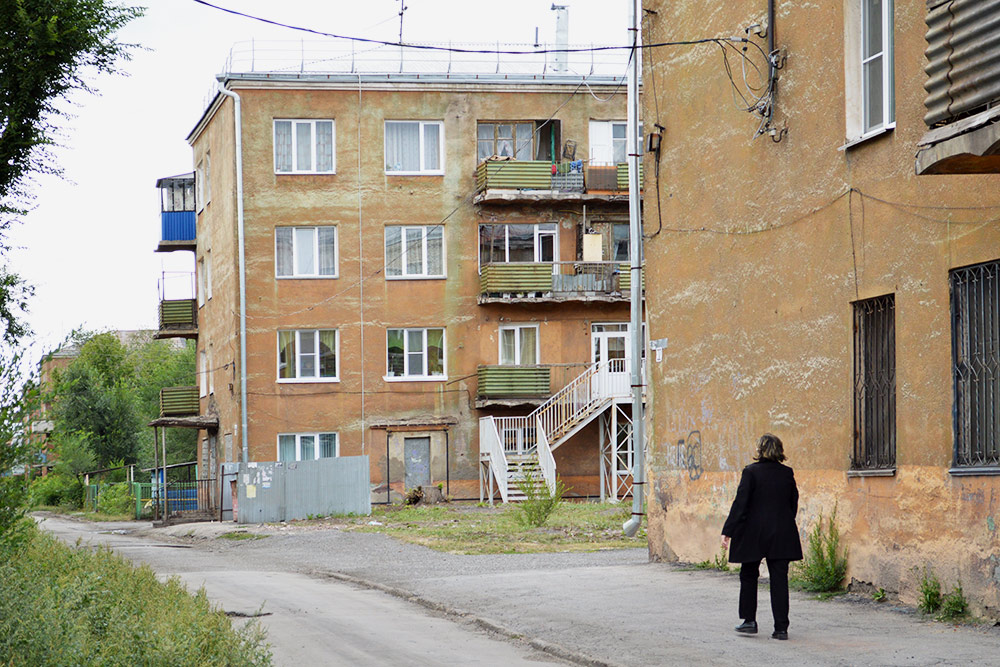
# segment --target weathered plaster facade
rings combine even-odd
[[[625,120],[625,100],[610,83],[591,83],[597,99],[575,82],[504,83],[367,81],[278,77],[231,77],[225,84],[241,96],[246,266],[248,460],[271,461],[278,459],[278,433],[337,432],[340,456],[369,455],[374,502],[404,492],[403,436],[425,436],[431,438],[431,481],[457,498],[478,498],[478,417],[487,414],[527,414],[531,408],[477,408],[477,366],[499,364],[498,326],[507,322],[539,325],[539,362],[568,377],[591,361],[590,323],[628,321],[628,296],[592,303],[582,298],[565,302],[528,297],[515,303],[477,303],[480,291],[478,225],[482,222],[557,223],[559,261],[579,260],[583,220],[627,222],[627,203],[622,195],[590,197],[586,203],[552,194],[513,203],[476,203],[477,122],[553,118],[559,123],[561,141],[575,140],[579,154],[585,157],[591,120]],[[211,255],[212,294],[199,311],[199,350],[210,350],[211,394],[202,399],[202,411],[219,414],[218,462],[240,460],[239,293],[233,100],[219,96],[189,137],[196,165],[211,157],[211,200],[198,215],[197,261]],[[336,174],[275,174],[272,122],[276,119],[334,119]],[[443,175],[402,176],[385,173],[384,148],[386,120],[443,120]],[[442,225],[444,232],[445,278],[390,280],[384,275],[386,225]],[[275,228],[281,226],[336,226],[337,277],[330,278],[275,278]],[[339,332],[338,381],[278,382],[277,330],[335,329]],[[387,329],[397,327],[445,327],[445,377],[428,381],[387,380]],[[557,450],[559,473],[579,496],[599,493],[597,429],[591,427]]]
[[[1000,506],[1000,476],[951,474],[954,443],[949,269],[1000,259],[1000,183],[994,175],[915,176],[913,158],[923,126],[925,2],[896,0],[894,11],[895,128],[845,148],[847,117],[860,104],[844,72],[854,66],[850,35],[857,30],[859,2],[808,3],[776,2],[776,48],[787,49],[787,61],[779,76],[774,121],[789,130],[781,142],[750,138],[760,119],[734,108],[718,45],[659,48],[644,59],[645,90],[659,92],[643,101],[644,126],[664,125],[658,199],[648,176],[644,206],[650,338],[670,338],[662,362],[650,364],[652,430],[649,440],[649,546],[651,558],[700,561],[718,554],[720,529],[759,434],[770,430],[782,437],[801,492],[799,526],[803,534],[836,507],[838,524],[850,552],[848,581],[868,582],[915,603],[923,567],[933,568],[947,591],[959,580],[977,612],[1000,616],[1000,540],[995,523]],[[854,404],[852,302],[885,294],[895,295],[895,474],[882,477],[849,476]],[[748,25],[765,22],[766,2],[750,3],[652,2],[645,37],[648,43],[742,33]],[[653,173],[655,156],[646,155],[646,174]]]

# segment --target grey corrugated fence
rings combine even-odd
[[[238,523],[262,523],[338,514],[371,514],[369,456],[353,456],[294,462],[253,462],[240,465],[237,484],[238,494],[235,514]]]

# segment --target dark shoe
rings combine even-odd
[[[780,640],[788,640],[788,635],[787,631],[774,631],[771,636],[772,638]]]
[[[736,632],[740,633],[751,634],[756,634],[758,631],[758,627],[756,621],[745,621],[734,628]]]

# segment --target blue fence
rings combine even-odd
[[[161,229],[163,241],[193,241],[196,237],[196,213],[193,211],[163,211],[161,214]]]

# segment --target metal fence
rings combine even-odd
[[[894,294],[854,302],[854,442],[851,468],[857,470],[884,470],[893,468],[896,464],[895,391],[896,382],[895,361]]]
[[[1000,260],[953,270],[950,274],[954,395],[954,466],[958,468],[995,467],[1000,466],[1000,354]]]
[[[235,520],[240,524],[274,522],[320,516],[351,514],[368,515],[371,511],[369,456],[353,456],[294,462],[252,462],[240,465],[237,481],[237,496],[233,512]]]
[[[135,519],[152,516],[159,517],[181,514],[201,513],[214,518],[218,508],[217,496],[218,492],[215,479],[204,479],[185,482],[168,482],[164,500],[162,483],[133,483],[133,496],[135,500]]]

